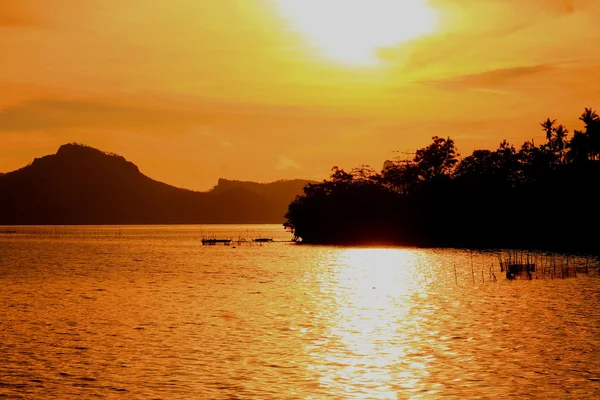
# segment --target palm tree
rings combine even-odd
[[[573,136],[567,145],[569,149],[566,155],[567,159],[572,163],[582,163],[588,161],[589,157],[591,151],[589,145],[589,139],[586,133],[581,131],[575,130]]]
[[[586,107],[584,112],[583,112],[579,118],[579,120],[583,121],[585,124],[586,128],[587,128],[600,120],[600,118],[596,112],[592,108],[588,108]]]
[[[582,114],[579,119],[584,122],[586,130],[586,134],[588,137],[591,153],[590,151],[592,160],[597,159],[597,157],[600,153],[600,118],[596,112],[591,108],[585,108],[585,110]]]
[[[541,123],[540,124],[545,132],[546,132],[546,137],[549,142],[552,138],[552,134],[554,130],[554,125],[556,121],[556,119],[552,120],[548,117],[547,120]]]
[[[562,163],[563,160],[564,151],[565,145],[565,140],[568,133],[568,129],[561,124],[559,126],[554,129],[554,135],[555,133],[554,140],[555,148],[558,152],[560,155],[560,159]]]

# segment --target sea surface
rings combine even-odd
[[[571,257],[569,277],[560,272],[566,256],[550,257],[532,278],[508,281],[500,271],[497,253],[442,249],[362,248],[297,245],[289,242],[291,236],[278,225],[216,226],[18,227],[0,227],[0,398],[14,399],[474,399],[532,398],[553,399],[600,399],[600,280],[596,261]],[[247,239],[230,245],[202,246],[201,237]],[[259,246],[250,239],[270,236],[277,241]]]

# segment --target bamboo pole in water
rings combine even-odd
[[[456,268],[456,264],[453,264],[454,270],[455,282],[458,287],[457,273]]]
[[[473,285],[475,284],[474,271],[473,261],[473,257],[472,250],[470,251],[471,261],[472,278]]]
[[[483,263],[482,264],[481,274],[482,278],[482,283],[485,283],[484,274],[484,269],[485,267]]]
[[[546,275],[546,263],[544,261],[544,256],[542,253],[540,256],[540,262],[542,265],[543,270],[542,274],[544,277],[545,279]]]

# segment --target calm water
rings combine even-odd
[[[0,233],[0,398],[252,399],[426,399],[449,398],[600,398],[600,279],[597,271],[574,278],[506,281],[498,271],[496,255],[446,250],[382,249],[300,246],[289,243],[272,243],[261,246],[201,246],[201,235],[291,238],[280,226],[174,226],[162,227],[19,228],[18,233]],[[493,262],[498,281],[494,283],[489,270]]]

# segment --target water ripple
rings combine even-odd
[[[490,253],[472,254],[460,251],[381,248],[310,247],[276,243],[263,246],[201,247],[198,227],[119,227],[124,233],[118,237],[17,238],[0,238],[0,398],[41,398],[298,399],[566,398],[600,398],[600,278],[592,273],[574,278],[508,282],[500,278],[495,284],[485,272],[496,256]],[[277,235],[279,227],[265,227],[264,237]],[[473,274],[473,263],[481,273]]]

